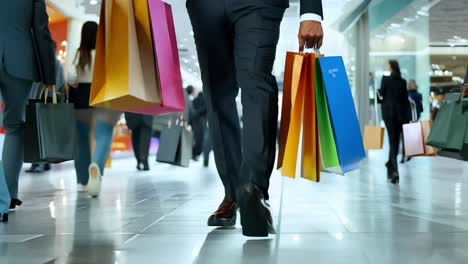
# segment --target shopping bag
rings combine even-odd
[[[460,151],[464,146],[465,133],[468,128],[468,99],[463,99],[461,94],[452,94],[446,96],[445,102],[442,104],[427,140],[428,145],[442,149],[456,151]]]
[[[315,82],[316,100],[316,104],[318,131],[320,147],[320,156],[322,159],[322,164],[324,169],[338,167],[340,166],[334,137],[329,114],[328,107],[325,90],[321,73],[320,68],[316,66],[315,69]]]
[[[188,167],[190,163],[190,159],[192,158],[192,150],[193,144],[192,133],[183,126],[177,124],[164,129],[161,134],[159,148],[157,154],[157,161],[159,162],[166,163],[177,166]]]
[[[422,126],[420,122],[414,122],[416,123],[412,123],[403,125],[403,136],[404,140],[405,152],[406,156],[411,157],[409,156],[424,155],[425,151],[423,133]]]
[[[162,104],[153,104],[129,108],[128,111],[131,112],[146,114],[157,114],[175,112],[185,112],[185,99],[182,84],[182,80],[180,70],[180,65],[172,10],[170,5],[160,0],[148,0],[148,7],[153,39],[154,52],[157,66]]]
[[[343,61],[341,57],[320,57],[317,62],[322,74],[328,104],[328,108],[339,161],[342,174],[359,168],[360,161],[365,158],[365,152],[361,132],[347,75]]]
[[[429,135],[433,124],[431,120],[426,120],[428,121],[422,121],[420,122],[421,124],[423,134],[424,144],[424,156],[435,156],[437,155],[437,151],[434,147],[427,145],[427,139]]]
[[[175,109],[161,107],[162,103],[160,77],[156,60],[158,55],[154,53],[152,25],[150,25],[149,10],[147,0],[107,0],[102,3],[100,25],[98,31],[95,66],[90,98],[90,105],[125,111],[140,112],[137,107],[157,105],[158,109],[153,109],[149,114],[159,114],[166,112],[175,111]],[[164,87],[168,89],[177,89],[178,94],[183,94],[181,83],[178,87]],[[180,75],[180,70],[172,73]],[[165,41],[165,39],[159,39],[155,41]],[[158,65],[162,68],[167,65]]]
[[[280,169],[283,167],[284,157],[285,159],[286,145],[288,140],[298,142],[292,145],[299,145],[299,133],[296,133],[298,129],[296,123],[289,136],[289,132],[291,124],[291,119],[292,107],[295,101],[301,77],[301,74],[303,66],[304,58],[303,54],[287,52],[286,56],[284,77],[283,86],[282,106],[281,111],[280,133],[279,142],[279,151],[278,155],[277,168]],[[297,153],[297,148],[296,151],[292,150],[292,153]]]
[[[320,155],[316,109],[315,76],[315,54],[304,54],[288,52],[286,56],[285,77],[283,92],[283,98],[282,117],[280,131],[280,152],[278,160],[278,168],[281,168],[281,172],[283,176],[294,178],[298,175],[303,178],[318,182],[320,179]]]
[[[26,117],[24,145],[24,161],[30,163],[43,162],[54,163],[58,163],[66,161],[73,160],[74,150],[75,125],[74,105],[67,103],[58,103],[56,94],[54,89],[53,103],[49,103],[45,101],[41,102],[34,101],[26,107]],[[44,97],[47,98],[47,92]]]
[[[378,150],[383,148],[384,138],[385,129],[383,127],[372,125],[367,125],[366,127],[365,125],[363,137],[365,150]]]

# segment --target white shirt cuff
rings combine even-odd
[[[304,21],[311,21],[322,22],[322,17],[319,15],[311,13],[307,13],[302,15],[301,16],[301,22]]]

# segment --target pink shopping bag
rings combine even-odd
[[[406,156],[411,157],[411,156],[422,155],[425,153],[425,147],[424,143],[423,130],[420,122],[414,122],[416,123],[412,123],[403,125],[403,135],[405,148],[405,152]]]
[[[148,0],[148,8],[153,39],[153,43],[161,94],[161,99],[162,103],[158,105],[147,105],[129,109],[128,112],[131,112],[154,115],[168,113],[181,112],[185,111],[185,101],[181,75],[179,58],[172,10],[170,5],[160,0]]]

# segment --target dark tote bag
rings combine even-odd
[[[468,100],[463,98],[463,91],[462,94],[451,94],[446,96],[446,100],[439,110],[438,114],[427,140],[427,145],[428,145],[442,149],[454,151],[461,151],[464,146],[465,135],[468,128]]]
[[[157,161],[183,167],[188,167],[190,163],[190,159],[192,158],[192,148],[193,144],[192,133],[182,126],[176,125],[164,129],[161,134],[159,147],[157,155]]]
[[[52,103],[43,101],[31,100],[26,110],[25,140],[24,155],[24,161],[30,163],[40,162],[59,163],[66,161],[73,160],[74,151],[75,123],[74,109],[73,104],[57,102],[57,96],[54,89]],[[47,92],[44,97],[47,98]]]
[[[91,83],[79,83],[78,87],[74,88],[70,87],[69,92],[69,101],[74,104],[74,108],[77,109],[84,109],[91,108],[89,104],[90,98]]]

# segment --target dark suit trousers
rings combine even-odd
[[[395,170],[398,170],[397,155],[398,157],[400,143],[400,139],[402,134],[403,128],[403,123],[397,119],[385,119],[385,124],[387,128],[389,139],[390,144],[389,159],[388,164],[392,165]]]
[[[226,199],[236,199],[236,189],[239,184],[251,182],[260,187],[268,198],[269,179],[273,169],[275,156],[275,137],[277,128],[278,108],[278,90],[276,79],[271,74],[278,42],[280,25],[284,12],[283,8],[266,5],[260,1],[230,0],[187,0],[187,6],[194,32],[208,112],[208,118],[217,168],[225,188]],[[243,108],[243,131],[241,135],[239,119],[235,99],[239,91],[239,86],[242,90],[241,97]]]

